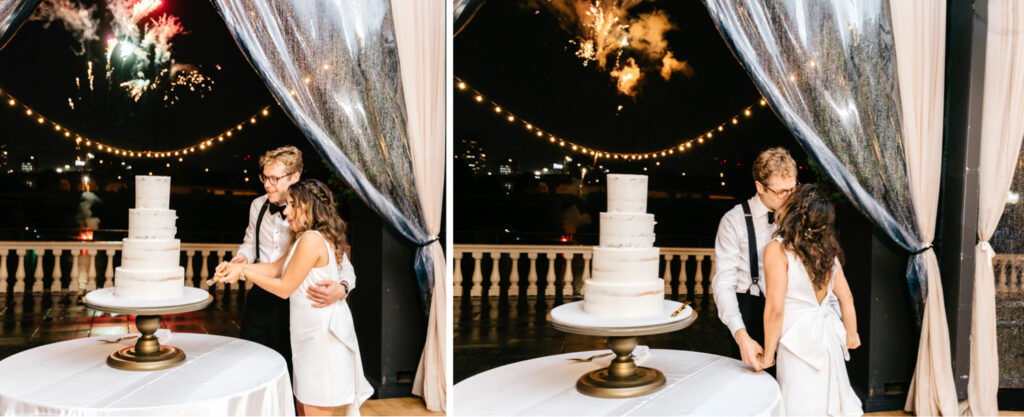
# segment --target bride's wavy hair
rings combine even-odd
[[[821,288],[828,283],[837,257],[842,263],[843,253],[838,243],[835,225],[835,208],[824,193],[811,184],[799,186],[776,213],[776,223],[778,227],[774,235],[782,237],[783,248],[796,253],[802,261],[815,288]]]
[[[338,213],[333,194],[326,185],[315,179],[303,179],[289,186],[288,193],[293,201],[293,209],[298,213],[302,213],[302,231],[315,230],[321,233],[334,247],[336,261],[341,263],[342,255],[349,253],[349,246],[347,240],[347,224]],[[292,241],[294,241],[298,233],[292,232]]]

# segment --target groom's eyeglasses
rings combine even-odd
[[[779,190],[777,191],[773,189],[767,185],[762,183],[765,189],[775,194],[779,198],[785,198],[789,195],[796,190],[796,189],[800,184],[798,181],[794,186],[788,189]]]
[[[277,185],[280,180],[293,174],[293,173],[289,173],[281,176],[275,177],[270,177],[263,174],[262,173],[258,175],[259,178],[262,184],[268,182],[272,185]]]

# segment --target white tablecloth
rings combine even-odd
[[[754,372],[739,361],[729,358],[697,352],[653,349],[638,364],[658,369],[666,375],[667,383],[661,390],[644,396],[625,399],[608,399],[586,396],[576,391],[575,385],[578,378],[588,371],[608,366],[611,356],[584,363],[571,362],[567,358],[584,358],[607,351],[578,352],[544,357],[506,365],[471,377],[455,385],[455,415],[729,415],[772,415],[782,399],[776,380],[764,372]]]
[[[59,342],[24,351],[0,361],[0,415],[295,415],[291,385],[283,356],[257,343],[222,336],[173,332],[167,344],[183,349],[187,360],[177,367],[155,371],[127,371],[111,368],[106,363],[107,356],[120,347],[133,345],[136,339],[113,343],[105,343],[99,340],[112,340],[119,336],[94,337]]]

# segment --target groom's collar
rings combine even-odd
[[[766,216],[770,210],[765,206],[757,194],[755,193],[753,197],[748,200],[748,203],[750,207],[752,216],[755,218]]]

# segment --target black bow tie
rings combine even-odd
[[[268,209],[271,215],[277,214],[278,215],[284,218],[283,213],[284,208],[285,210],[286,204],[278,205],[276,205],[271,203],[269,204],[268,205]]]
[[[770,211],[767,213],[768,217],[768,223],[770,224],[774,224],[775,222],[775,216],[774,212]]]

